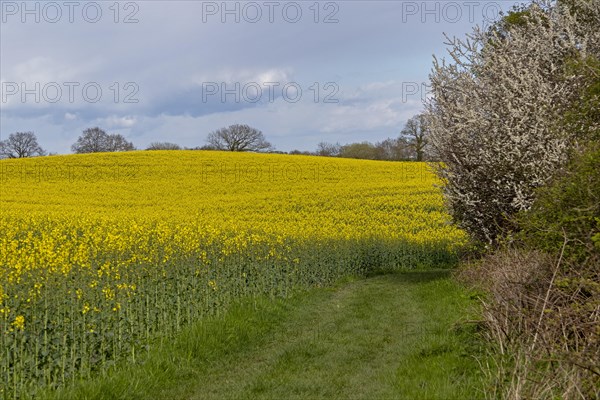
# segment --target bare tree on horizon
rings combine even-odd
[[[23,158],[46,155],[46,153],[38,143],[35,133],[30,131],[28,132],[17,132],[9,135],[9,136],[6,140],[0,141],[0,158]]]
[[[265,151],[272,150],[273,146],[266,140],[263,134],[260,130],[251,127],[247,125],[234,124],[226,128],[222,128],[210,133],[207,138],[208,143],[217,150],[238,151]]]

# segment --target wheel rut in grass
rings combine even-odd
[[[218,365],[207,366],[199,376],[195,386],[189,387],[181,395],[186,398],[200,399],[221,398],[256,399],[288,398],[309,399],[317,398],[364,399],[407,398],[477,398],[474,382],[478,363],[470,355],[462,333],[454,329],[455,323],[462,318],[467,301],[446,272],[426,272],[383,275],[349,283],[332,290],[326,290],[292,307],[285,319],[272,327],[265,341],[238,358],[228,358]]]

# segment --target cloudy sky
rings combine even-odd
[[[397,135],[408,118],[421,111],[433,55],[445,55],[444,34],[463,37],[476,24],[488,23],[517,2],[437,1],[259,1],[255,2],[165,1],[29,2],[0,0],[0,137],[19,131],[34,131],[44,149],[65,154],[84,128],[98,126],[110,133],[122,133],[140,149],[155,141],[168,141],[191,147],[203,145],[208,132],[236,123],[244,123],[260,129],[278,150],[314,150],[318,142],[376,141]]]

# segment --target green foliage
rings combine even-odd
[[[364,142],[360,143],[353,143],[346,145],[342,146],[340,151],[339,156],[345,158],[368,159],[376,159],[376,149],[374,145],[368,142]]]
[[[488,31],[491,37],[496,37],[500,39],[507,39],[510,35],[511,31],[515,29],[525,29],[527,28],[535,30],[536,28],[536,24],[541,23],[547,26],[547,20],[544,16],[541,20],[532,17],[532,8],[534,7],[539,8],[539,3],[533,3],[531,4],[527,4],[513,5],[512,9],[505,14],[501,12],[502,17],[491,25]],[[494,40],[489,40],[488,45],[494,46]]]
[[[599,254],[600,250],[598,239],[600,234],[600,224],[598,216],[600,215],[600,145],[590,145],[590,149],[573,160],[565,172],[550,185],[539,190],[537,199],[529,212],[522,213],[517,219],[522,229],[520,235],[525,242],[533,246],[556,254],[563,245],[565,235],[568,242],[565,249],[567,257],[575,261],[584,261],[591,256]]]
[[[576,58],[567,64],[566,69],[566,75],[577,75],[581,77],[583,89],[581,90],[579,99],[573,105],[572,109],[567,112],[564,118],[562,128],[577,132],[580,139],[584,141],[600,141],[600,60],[591,56],[584,59]]]
[[[523,11],[516,11],[510,12],[507,16],[503,18],[503,22],[508,25],[513,25],[522,26],[526,25],[527,21],[527,17],[529,14],[529,12],[525,10]]]
[[[507,14],[494,24],[490,28],[490,32],[494,32],[501,38],[506,38],[513,27],[525,27],[528,22],[528,18],[530,17],[530,13],[527,9],[522,6],[519,7],[515,6]]]

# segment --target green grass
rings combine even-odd
[[[105,375],[50,394],[49,398],[72,399],[403,399],[469,399],[482,397],[481,376],[475,356],[481,356],[482,352],[472,329],[465,323],[472,303],[465,291],[456,285],[445,271],[431,271],[382,275],[341,283],[333,288],[311,290],[284,300],[257,299],[238,304],[223,316],[200,322],[182,332],[173,341],[155,344],[143,362],[133,366],[117,366]]]

